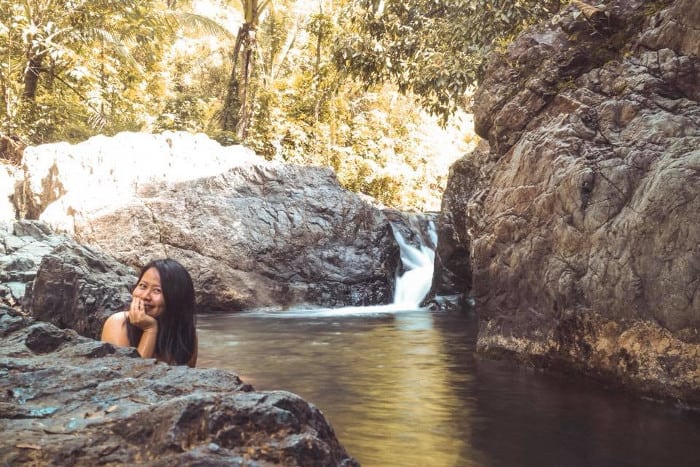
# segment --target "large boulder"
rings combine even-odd
[[[79,242],[97,247],[126,264],[139,267],[155,257],[170,256],[182,262],[191,272],[202,310],[236,310],[266,306],[286,306],[309,304],[328,306],[379,304],[391,302],[395,269],[399,261],[398,248],[392,236],[387,214],[370,200],[341,188],[330,168],[296,166],[266,161],[241,147],[223,147],[203,135],[180,133],[149,134],[123,133],[111,138],[97,137],[76,145],[63,143],[26,148],[23,160],[24,179],[15,195],[18,211],[29,217],[39,217],[57,229],[72,234]]]
[[[12,200],[14,196],[15,190],[16,167],[12,165],[0,161],[0,229],[6,228],[16,220],[17,216],[16,208]]]
[[[23,305],[26,292],[31,286],[36,276],[43,258],[58,246],[68,241],[67,237],[55,234],[44,222],[23,220],[11,223],[4,227],[0,226],[0,304],[20,309]]]
[[[121,348],[79,336],[73,330],[63,330],[18,314],[0,305],[0,428],[3,434],[0,443],[0,461],[4,465],[222,465],[355,466],[360,465],[346,453],[320,410],[292,393],[281,391],[256,392],[232,373],[219,370],[171,366],[138,357],[133,349]]]
[[[128,309],[131,299],[131,291],[136,284],[137,276],[135,271],[104,254],[70,240],[66,240],[48,253],[42,258],[35,279],[27,290],[24,299],[25,308],[31,311],[32,316],[62,328],[70,328],[87,337],[99,338],[104,321],[113,313]]]
[[[598,4],[574,1],[553,20],[518,37],[502,55],[494,55],[487,67],[486,77],[475,96],[476,129],[489,143],[454,165],[443,201],[443,215],[451,219],[456,233],[440,237],[439,244],[452,242],[469,252],[470,273],[463,280],[476,298],[480,321],[477,346],[480,352],[510,356],[541,365],[556,365],[575,369],[653,395],[700,404],[700,104],[700,3],[690,0],[655,2],[616,0]]]
[[[127,309],[131,299],[130,292],[136,282],[136,271],[99,251],[78,244],[68,236],[56,234],[47,224],[40,221],[23,220],[14,222],[10,230],[0,229],[0,303],[18,310],[29,312],[36,318],[63,328],[70,328],[85,336],[95,338],[99,337],[103,323],[114,312]]]

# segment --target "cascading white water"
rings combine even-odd
[[[260,310],[248,313],[251,315],[283,317],[287,318],[310,317],[322,318],[327,317],[360,316],[394,314],[422,309],[421,303],[430,290],[433,275],[435,251],[427,245],[419,234],[420,244],[419,248],[412,245],[405,240],[397,228],[392,225],[392,230],[400,250],[400,255],[404,272],[400,276],[397,270],[393,303],[385,305],[363,306],[352,306],[339,308],[307,309],[285,310],[284,312]],[[433,245],[437,245],[437,234],[433,221],[428,224],[428,235]]]
[[[421,240],[420,248],[416,248],[405,240],[397,228],[393,228],[394,236],[399,246],[401,259],[405,270],[401,276],[397,276],[393,303],[394,307],[405,309],[419,309],[422,301],[428,293],[431,287],[434,265],[435,251],[429,247]],[[434,225],[431,221],[428,230],[434,245],[438,242]]]

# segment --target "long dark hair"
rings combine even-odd
[[[135,286],[139,284],[145,272],[152,267],[158,270],[165,303],[165,312],[156,318],[158,322],[158,331],[155,352],[156,356],[172,364],[182,365],[188,363],[194,354],[196,342],[195,321],[195,298],[193,282],[189,273],[180,263],[170,258],[151,261],[143,267]],[[142,330],[127,321],[127,333],[130,345],[136,347],[140,341]]]

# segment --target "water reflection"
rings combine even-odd
[[[619,396],[571,377],[560,377],[473,357],[475,321],[471,316],[383,310],[360,315],[346,314],[322,311],[304,312],[283,316],[269,312],[199,317],[200,366],[231,369],[259,390],[286,388],[318,406],[332,423],[341,442],[364,466],[429,466],[668,465],[657,461],[672,458],[672,465],[700,465],[696,448],[700,443],[700,417],[695,414]]]

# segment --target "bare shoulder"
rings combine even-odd
[[[108,317],[107,322],[112,322],[122,324],[127,321],[127,312],[121,311],[113,314]]]
[[[126,325],[127,319],[127,312],[118,312],[109,316],[103,325],[103,329],[108,326],[111,327],[121,327]]]
[[[127,313],[125,312],[118,312],[111,315],[105,322],[102,329],[101,340],[110,343],[121,346],[128,346],[129,342],[126,329]]]

